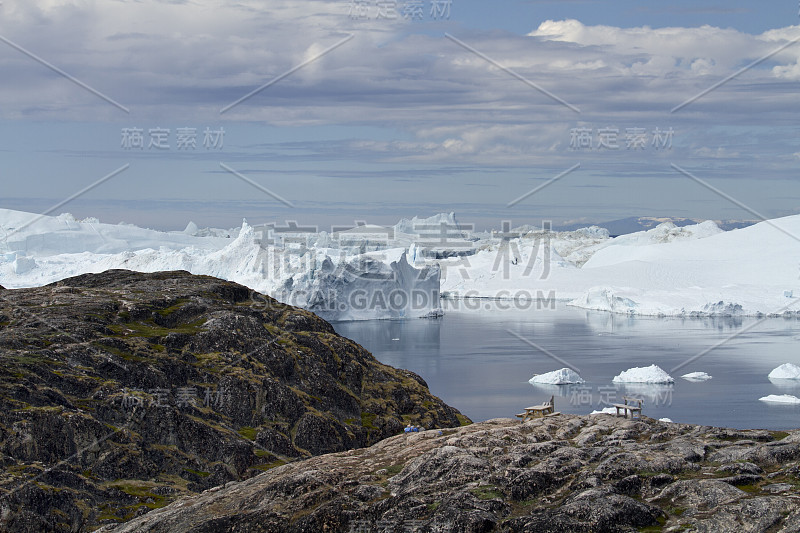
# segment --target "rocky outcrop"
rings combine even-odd
[[[662,422],[651,419],[632,420],[603,415],[588,416],[561,415],[522,423],[501,418],[456,429],[393,436],[368,448],[321,456],[279,467],[252,479],[215,488],[105,531],[158,533],[199,531],[276,532],[346,531],[383,532],[417,531],[432,532],[554,532],[696,531],[793,532],[800,530],[800,432],[739,431]]]
[[[122,522],[189,495],[232,481],[248,479],[264,471],[310,456],[368,446],[400,432],[406,424],[440,428],[459,426],[470,421],[429,393],[426,384],[418,375],[381,364],[359,345],[336,334],[329,324],[311,313],[283,304],[234,283],[183,272],[144,274],[120,270],[68,279],[45,287],[3,291],[0,297],[0,529],[15,531],[83,531],[99,524]]]

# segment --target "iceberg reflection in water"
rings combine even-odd
[[[757,319],[626,317],[576,309],[558,304],[554,311],[476,310],[449,311],[444,317],[428,320],[344,322],[334,323],[336,331],[361,343],[384,363],[416,372],[426,380],[432,392],[474,420],[513,416],[521,409],[556,396],[556,409],[563,413],[587,414],[621,401],[624,395],[644,398],[643,416],[672,419],[677,423],[707,424],[743,428],[787,429],[800,426],[800,405],[774,405],[758,400],[773,393],[800,396],[800,380],[768,380],[769,371],[790,360],[800,365],[796,338],[800,333],[800,319],[770,319],[749,329]],[[704,381],[677,379],[673,385],[613,383],[612,379],[626,369],[653,363],[675,377],[702,371],[714,377]],[[511,330],[572,365],[586,383],[561,385],[532,384],[527,381],[535,374],[541,374],[564,366],[548,355],[510,334]],[[721,345],[690,364],[675,368],[719,343]],[[744,330],[742,334],[725,343],[721,342]]]

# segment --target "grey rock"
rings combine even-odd
[[[209,531],[219,523],[239,531],[404,531],[417,527],[422,531],[517,532],[630,532],[653,525],[667,531],[740,531],[747,532],[800,531],[800,515],[795,511],[800,493],[794,484],[763,480],[773,471],[791,479],[794,463],[775,469],[768,454],[754,455],[763,462],[716,465],[707,459],[722,448],[737,446],[736,438],[746,441],[741,447],[757,450],[770,444],[761,432],[737,432],[720,441],[718,428],[682,425],[665,429],[659,422],[645,418],[637,427],[638,439],[602,439],[585,446],[577,445],[588,434],[624,436],[631,423],[620,419],[563,415],[550,419],[522,423],[502,418],[450,430],[395,436],[367,448],[307,458],[212,492],[189,498],[105,531]],[[729,484],[735,479],[752,482],[743,490]],[[686,450],[696,450],[701,457],[688,461]],[[669,438],[652,440],[650,435],[666,433]],[[669,445],[674,438],[680,445]]]
[[[469,421],[430,393],[423,379],[410,372],[383,365],[357,344],[336,334],[330,324],[309,312],[280,303],[237,284],[184,272],[143,273],[113,271],[70,278],[44,287],[4,291],[0,307],[0,455],[0,492],[10,491],[0,500],[0,531],[83,531],[104,523],[124,521],[212,487],[243,480],[300,458],[371,445],[400,432],[406,423],[437,428],[456,427]],[[246,518],[236,515],[219,523],[239,524]]]

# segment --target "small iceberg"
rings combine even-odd
[[[769,403],[790,404],[800,404],[800,398],[787,394],[782,395],[770,395],[763,397],[758,400]]]
[[[674,421],[669,418],[666,417],[658,419],[659,421],[669,423],[674,423],[672,422]]]
[[[791,379],[800,380],[800,366],[790,363],[785,363],[776,368],[772,370],[768,376],[769,379]]]
[[[607,407],[600,410],[593,410],[590,414],[589,412],[590,415],[605,414],[616,414],[617,412],[616,408],[614,407]]]
[[[706,381],[712,379],[712,376],[704,372],[693,372],[681,376],[684,380],[695,382],[699,382]]]
[[[648,367],[635,367],[627,370],[614,377],[612,381],[616,383],[653,383],[657,384],[668,383],[674,383],[674,379],[657,365],[654,364]]]
[[[530,384],[535,384],[558,385],[580,383],[584,383],[585,381],[578,373],[568,368],[563,368],[558,370],[553,371],[542,374],[534,375],[529,381]]]

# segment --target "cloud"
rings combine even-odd
[[[633,160],[649,173],[664,165],[664,154],[619,151],[614,154],[570,151],[570,129],[581,125],[591,128],[676,128],[674,156],[712,161],[764,158],[788,165],[790,160],[772,156],[793,154],[790,131],[799,120],[794,81],[800,78],[800,44],[791,46],[673,114],[669,110],[799,35],[800,26],[789,26],[754,35],[732,29],[711,27],[627,28],[584,24],[577,20],[544,20],[527,35],[449,28],[456,37],[531,83],[525,83],[425,26],[404,20],[357,20],[348,16],[346,1],[222,0],[163,1],[7,0],[3,6],[3,35],[131,109],[129,116],[5,44],[0,43],[0,114],[4,119],[125,123],[147,128],[162,125],[261,123],[277,127],[308,128],[353,126],[394,132],[394,140],[356,133],[350,140],[310,140],[301,154],[277,143],[266,157],[257,150],[237,155],[238,160],[337,161],[447,166],[568,168],[579,158],[588,166],[595,164],[610,173],[627,173]],[[355,38],[220,116],[219,110],[351,35]],[[755,150],[736,127],[773,127],[773,139]],[[724,153],[695,141],[711,126],[718,127],[713,144],[728,147]],[[581,109],[579,115],[535,88],[534,84]]]
[[[608,64],[621,74],[646,75],[650,74],[665,77],[690,73],[694,75],[727,74],[753,60],[767,54],[786,41],[800,36],[800,25],[768,31],[760,35],[752,35],[729,28],[725,29],[706,25],[696,28],[667,27],[663,28],[646,27],[624,28],[598,25],[589,27],[577,20],[547,21],[542,23],[528,35],[542,40],[574,44],[591,53],[591,47],[599,47],[608,58]],[[788,49],[774,57],[774,61],[782,62],[796,60],[800,55],[797,49]]]

